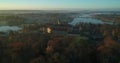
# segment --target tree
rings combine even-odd
[[[67,58],[68,58],[70,63],[81,63],[79,62],[84,63],[90,63],[90,60],[89,55],[92,51],[92,48],[90,47],[92,47],[89,41],[85,39],[77,38],[75,38],[75,40],[69,44],[70,45],[66,48],[66,52]]]

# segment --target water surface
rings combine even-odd
[[[112,22],[105,22],[101,20],[93,18],[92,15],[94,14],[82,14],[81,16],[81,13],[78,17],[74,18],[72,22],[71,22],[68,24],[75,25],[81,23],[79,22],[86,23],[99,24],[112,24]]]
[[[0,32],[5,32],[14,31],[18,31],[22,29],[23,28],[21,28],[17,26],[0,26]]]

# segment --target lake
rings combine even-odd
[[[105,22],[101,20],[96,19],[91,16],[94,14],[82,14],[81,16],[81,13],[78,17],[74,18],[72,22],[71,22],[68,24],[75,25],[81,23],[79,22],[86,23],[99,24],[112,24],[112,22]]]
[[[0,26],[0,32],[4,32],[13,31],[18,31],[22,29],[23,28],[21,28],[17,26]]]

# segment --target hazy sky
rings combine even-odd
[[[120,9],[120,0],[0,0],[0,10],[55,10],[70,9],[110,9],[114,10],[118,9],[116,10]]]

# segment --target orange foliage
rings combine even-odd
[[[113,50],[111,49],[119,45],[115,40],[112,40],[114,39],[110,36],[106,36],[103,41],[103,44],[100,45],[97,49],[97,50],[102,52],[103,53],[107,53],[107,54],[111,52]]]
[[[108,36],[104,38],[104,42],[105,46],[112,47],[117,45],[118,43],[111,38],[113,37]]]
[[[7,45],[10,47],[23,47],[24,45],[24,43],[20,42],[16,42],[11,44]]]

